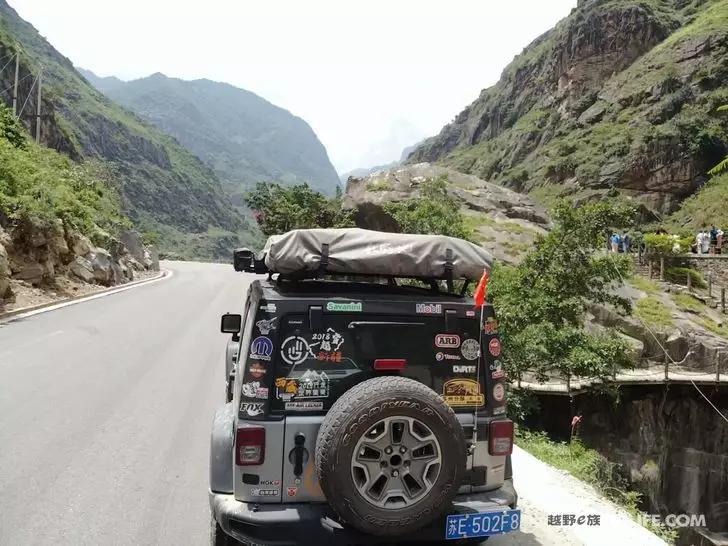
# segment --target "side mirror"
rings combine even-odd
[[[220,328],[222,333],[226,333],[235,335],[239,333],[241,328],[242,322],[242,316],[239,314],[224,314],[221,318],[221,324]]]

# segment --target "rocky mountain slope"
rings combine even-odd
[[[426,141],[408,159],[413,163],[424,161],[436,162],[521,191],[529,191],[547,205],[556,196],[569,194],[581,199],[620,194],[637,198],[658,215],[671,212],[706,181],[706,171],[724,156],[728,147],[728,116],[721,116],[714,111],[728,100],[728,0],[581,0],[571,14],[531,44],[505,68],[499,82],[485,91],[436,136]]]
[[[449,184],[448,193],[459,202],[468,226],[472,231],[472,239],[491,252],[497,260],[512,263],[517,262],[522,254],[530,249],[536,235],[545,233],[551,224],[544,210],[535,204],[529,197],[469,175],[440,166],[423,163],[376,172],[363,178],[349,177],[342,206],[353,211],[356,225],[363,228],[387,231],[399,231],[396,221],[384,208],[384,204],[419,196],[418,186],[425,180],[446,177]]]
[[[290,184],[306,182],[315,189],[329,195],[333,194],[338,186],[338,176],[323,146],[309,125],[304,120],[250,92],[227,84],[206,80],[186,81],[158,74],[126,83],[116,78],[100,78],[91,72],[82,70],[82,74],[96,87],[107,96],[174,137],[212,168],[234,196],[258,182],[272,181]]]
[[[43,74],[42,121],[41,142],[75,160],[102,160],[112,173],[112,183],[120,192],[124,211],[142,231],[160,232],[160,249],[190,256],[193,252],[208,257],[227,255],[230,247],[240,242],[252,228],[240,218],[213,171],[171,137],[122,108],[93,88],[74,68],[71,62],[55,49],[28,23],[22,19],[4,0],[0,0],[0,58],[9,58],[17,44],[21,49],[19,100],[24,107],[21,118],[28,129],[34,132],[37,94],[33,83],[42,66]],[[14,71],[14,63],[10,63],[0,74],[0,99],[8,105],[11,100]],[[205,240],[191,252],[188,243],[190,234]]]

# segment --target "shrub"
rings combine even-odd
[[[692,286],[698,288],[704,288],[708,286],[704,278],[700,272],[692,268],[684,267],[671,266],[665,268],[664,275],[666,280],[675,284],[687,285],[687,278],[690,276]]]

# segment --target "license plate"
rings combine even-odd
[[[448,515],[446,523],[445,538],[448,540],[483,537],[511,532],[519,529],[521,520],[521,510],[505,510],[507,511]]]

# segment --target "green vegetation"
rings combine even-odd
[[[43,67],[43,100],[54,108],[45,112],[44,129],[46,138],[60,151],[75,159],[103,162],[101,169],[109,173],[105,180],[121,194],[124,210],[141,231],[155,231],[161,234],[159,241],[162,252],[170,249],[173,243],[167,237],[168,233],[191,234],[205,237],[210,228],[223,230],[239,241],[240,235],[251,231],[251,226],[239,217],[212,171],[171,137],[128,112],[95,90],[74,68],[71,62],[57,51],[29,24],[23,20],[4,2],[0,2],[0,46],[7,52],[20,43],[20,78],[34,78]],[[27,128],[33,124],[32,99],[21,120]],[[206,247],[206,256],[210,258],[216,245],[212,243]],[[229,248],[217,256],[229,257]]]
[[[534,246],[518,266],[497,265],[494,270],[489,294],[499,318],[503,345],[503,358],[511,374],[530,372],[542,379],[552,373],[590,377],[609,377],[614,370],[631,366],[626,345],[616,336],[607,334],[590,334],[583,328],[587,309],[591,303],[609,303],[625,311],[630,309],[629,301],[612,293],[612,286],[630,273],[629,259],[598,253],[603,247],[603,235],[607,229],[627,225],[633,213],[632,209],[614,207],[607,203],[597,203],[575,208],[563,201],[554,208],[555,227],[548,235],[536,239]]]
[[[286,187],[273,183],[258,183],[254,189],[245,196],[245,203],[254,211],[254,215],[262,233],[266,235],[281,234],[293,229],[353,227],[354,224],[350,212],[341,210],[341,197],[329,198],[311,189],[307,184],[303,184]]]
[[[629,284],[630,284],[637,289],[642,291],[648,294],[656,294],[661,292],[659,286],[654,282],[644,277],[637,275],[633,275],[629,280]]]
[[[710,170],[709,174],[716,176],[728,172],[728,154],[724,159]],[[728,112],[728,105],[723,105],[716,109],[719,112]]]
[[[690,229],[694,232],[710,225],[722,226],[724,230],[728,223],[728,208],[726,204],[728,200],[728,173],[713,177],[696,193],[683,202],[680,209],[670,216],[665,222],[667,229],[676,229],[685,228]]]
[[[694,242],[694,236],[690,235],[681,238],[673,235],[666,234],[646,233],[643,238],[645,244],[647,248],[648,253],[654,253],[658,255],[665,255],[680,254],[689,252],[691,244]]]
[[[707,283],[700,272],[692,268],[672,266],[665,268],[664,275],[666,280],[675,284],[687,285],[687,277],[690,277],[692,287],[699,288],[703,288],[707,287]]]
[[[640,513],[639,506],[641,494],[630,489],[630,482],[620,475],[619,465],[609,461],[595,450],[586,447],[578,438],[574,438],[568,443],[551,441],[544,433],[519,430],[516,439],[516,444],[539,459],[556,468],[567,471],[576,478],[591,485],[607,498],[624,508],[635,518]],[[646,527],[668,543],[673,543],[677,538],[677,532],[661,525],[650,525]]]
[[[396,202],[387,203],[384,207],[385,211],[393,217],[400,227],[401,231],[407,233],[439,234],[466,239],[470,239],[473,231],[467,227],[466,222],[457,202],[447,194],[447,177],[443,176],[435,179],[428,179],[421,183],[419,196]]]
[[[672,316],[669,308],[654,296],[648,296],[639,300],[635,306],[634,313],[639,319],[650,325],[660,328],[666,328],[673,325]]]
[[[367,190],[372,192],[393,191],[393,186],[389,181],[377,179],[367,184]]]
[[[723,337],[728,338],[728,327],[725,323],[719,324],[711,318],[706,317],[700,319],[699,322],[708,330],[715,334]]]
[[[685,293],[681,293],[672,295],[672,299],[679,309],[695,313],[700,313],[705,312],[706,306],[704,303],[693,296]]]
[[[104,232],[116,233],[120,229],[130,225],[121,213],[119,196],[109,183],[110,175],[103,164],[89,162],[78,164],[55,152],[39,146],[25,136],[25,132],[6,107],[0,104],[0,215],[6,215],[12,222],[20,223],[30,220],[50,225],[60,220],[66,228],[72,228],[92,237],[96,244],[103,244]]]

